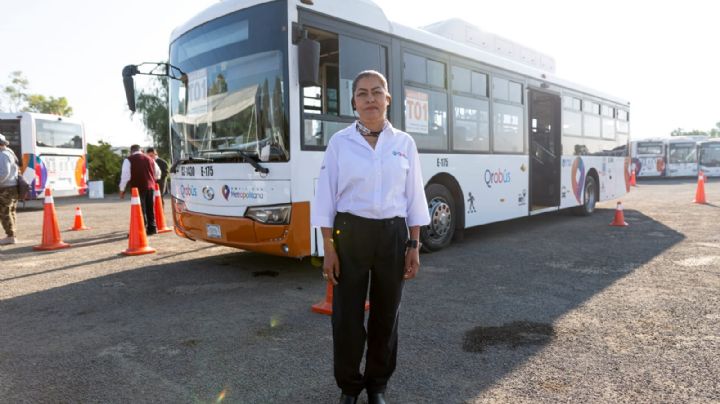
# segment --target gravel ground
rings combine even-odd
[[[720,402],[720,296],[720,180],[705,185],[710,205],[694,205],[695,180],[643,181],[622,200],[629,228],[609,227],[616,202],[603,202],[593,217],[579,218],[562,212],[469,229],[464,241],[438,253],[423,255],[420,277],[406,285],[401,316],[399,365],[386,395],[390,403],[643,402]],[[31,251],[41,238],[42,206],[35,201],[19,213],[21,244],[0,249],[0,403],[97,403],[156,402],[189,403],[333,403],[339,395],[332,376],[330,318],[310,312],[310,306],[323,298],[325,286],[318,270],[306,261],[270,257],[182,239],[170,233],[149,238],[159,253],[135,257],[118,255],[127,245],[128,202],[109,195],[105,200],[55,199],[62,229],[71,226],[75,205],[81,205],[89,231],[61,233],[73,248],[51,252]]]

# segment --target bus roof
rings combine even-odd
[[[632,143],[665,143],[667,139],[668,138],[663,138],[655,137],[657,138],[653,138],[635,139],[630,142]]]
[[[31,118],[35,119],[56,120],[73,123],[82,124],[82,121],[76,118],[60,116],[60,115],[40,113],[36,112],[0,112],[0,119],[16,119]]]
[[[601,98],[628,107],[630,102],[559,78],[554,75],[555,61],[550,57],[496,35],[484,32],[464,21],[456,19],[431,24],[423,29],[414,28],[389,21],[380,7],[370,0],[312,0],[312,5],[303,4],[298,0],[289,0],[306,9],[330,16],[441,50],[470,58],[494,67],[514,72],[563,87],[589,96]],[[171,35],[171,42],[195,27],[230,13],[259,4],[266,3],[271,0],[225,0],[209,7],[175,29]],[[478,41],[469,37],[461,38],[458,32],[475,32],[482,39]],[[521,62],[524,58],[528,63]]]
[[[709,139],[709,137],[707,136],[675,136],[668,138],[665,140],[669,143],[684,143],[699,142],[704,141]]]

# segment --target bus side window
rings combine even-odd
[[[22,164],[21,144],[20,127],[20,120],[16,119],[0,119],[0,131],[6,138],[9,143],[10,143],[9,148],[13,151]]]
[[[303,145],[313,147],[326,146],[331,136],[338,131],[348,126],[355,117],[351,104],[352,92],[352,82],[357,74],[362,71],[371,69],[387,74],[387,47],[379,44],[311,27],[306,27],[308,37],[320,43],[320,86],[308,86],[303,88],[303,101],[304,125]]]
[[[340,83],[340,92],[339,96],[340,106],[340,114],[344,116],[353,116],[353,112],[351,104],[352,92],[352,82],[358,73],[365,70],[374,70],[378,71],[387,77],[386,66],[387,51],[385,47],[378,44],[342,35],[340,35],[340,75],[339,79]]]
[[[320,42],[320,78],[321,86],[312,86],[303,88],[303,112],[308,114],[339,115],[338,100],[339,89],[338,86],[338,50],[339,46],[338,41],[338,36],[332,33],[314,28],[308,28],[308,37]]]

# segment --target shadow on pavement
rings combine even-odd
[[[239,252],[146,266],[5,300],[0,303],[0,396],[10,401],[56,402],[211,402],[223,394],[227,403],[305,402],[334,402],[339,394],[332,375],[332,343],[329,318],[310,312],[310,306],[324,298],[325,285],[318,269],[303,261]],[[398,367],[388,392],[390,402],[461,402],[472,399],[530,358],[554,339],[554,322],[685,238],[682,234],[634,210],[624,211],[630,228],[609,227],[613,211],[605,208],[587,219],[554,214],[490,225],[467,231],[464,241],[438,253],[422,255],[421,276],[406,285],[401,317]],[[97,265],[115,258],[95,257]],[[183,256],[181,251],[158,260]],[[72,269],[72,264],[52,271]],[[1,288],[10,280],[0,280]]]

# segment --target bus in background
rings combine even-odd
[[[645,140],[639,140],[631,142],[631,148],[632,166],[638,178],[655,178],[665,176],[666,170],[665,139],[647,139]]]
[[[691,136],[682,136],[678,137],[670,137],[665,140],[666,160],[666,177],[693,177],[698,175],[698,160],[697,147],[699,142],[707,139],[707,137]]]
[[[698,169],[704,173],[707,177],[720,177],[720,139],[710,139],[712,140],[703,141],[698,143],[698,154],[699,158]]]
[[[11,147],[21,162],[21,172],[31,186],[30,198],[42,198],[47,187],[52,190],[54,196],[84,195],[87,191],[86,141],[82,123],[75,119],[55,115],[26,112],[17,113],[0,113],[0,130],[8,139]]]
[[[387,119],[413,137],[419,150],[431,223],[420,231],[424,249],[435,252],[461,236],[465,228],[568,208],[583,216],[593,213],[597,201],[617,198],[629,191],[629,102],[555,77],[553,58],[455,19],[416,29],[388,21],[382,10],[370,1],[235,0],[216,3],[171,33],[169,63],[156,63],[170,78],[169,103],[172,156],[172,211],[177,233],[188,238],[276,255],[295,257],[323,255],[321,233],[310,226],[310,206],[326,146],[332,134],[356,121],[351,103],[351,82],[360,70],[375,69],[388,77],[392,100]],[[130,110],[134,109],[133,75],[158,72],[143,65],[127,65],[122,73]],[[385,169],[404,166],[402,153],[383,149],[380,141],[377,151]]]

